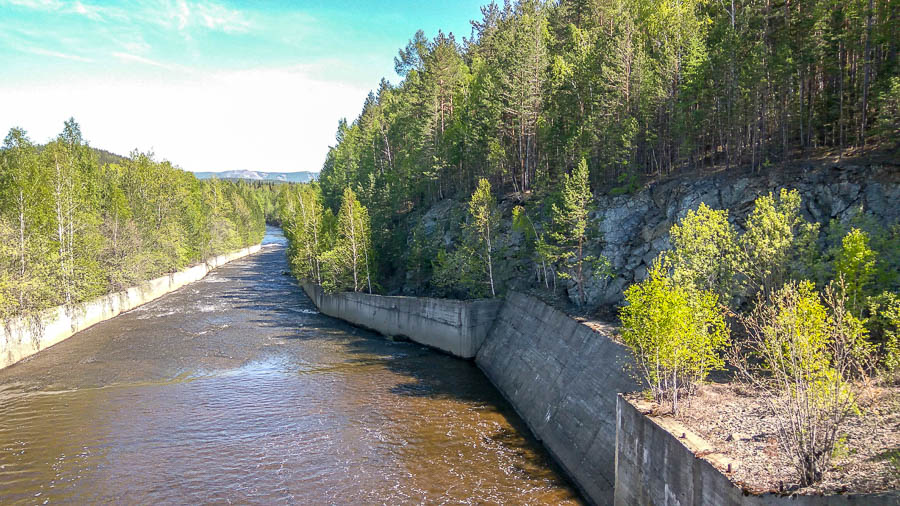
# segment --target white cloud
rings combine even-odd
[[[89,18],[96,21],[100,21],[104,20],[104,16],[102,14],[102,10],[98,7],[86,5],[80,2],[81,1],[77,1],[72,5],[71,9],[76,13]]]
[[[171,70],[177,68],[173,65],[166,64],[161,62],[137,55],[129,53],[119,52],[115,52],[111,55],[123,61],[137,63]]]
[[[47,56],[81,62],[90,63],[94,61],[92,59],[78,55],[49,50],[41,48],[26,46],[21,46],[19,49],[26,52],[38,55]]]
[[[279,171],[320,170],[329,145],[334,144],[334,132],[341,117],[355,117],[369,90],[333,82],[319,81],[297,68],[272,68],[187,76],[186,80],[97,79],[93,81],[56,83],[43,86],[10,86],[0,83],[0,96],[4,96],[4,107],[0,117],[0,134],[15,126],[24,127],[35,142],[43,142],[59,133],[65,119],[72,116],[80,123],[85,136],[94,146],[125,154],[133,149],[150,150],[188,170],[253,169]]]
[[[65,4],[58,0],[4,0],[0,3],[37,10],[48,11],[54,11],[63,8]]]
[[[228,9],[221,5],[209,3],[203,3],[195,5],[195,10],[203,25],[212,30],[221,30],[227,33],[246,32],[250,25],[249,20],[244,17],[239,11]]]
[[[251,22],[244,12],[215,2],[207,1],[192,2],[187,0],[139,0],[131,6],[104,6],[86,3],[79,0],[72,2],[63,2],[59,0],[0,0],[0,5],[6,5],[46,12],[55,12],[80,15],[95,21],[104,21],[111,19],[122,22],[152,23],[168,29],[176,29],[183,32],[198,28],[229,33],[243,33],[249,30]]]
[[[168,29],[176,29],[185,33],[195,28],[199,28],[228,33],[242,33],[247,32],[251,25],[250,21],[243,12],[212,2],[190,2],[186,0],[162,0],[149,5],[145,5],[144,20],[150,22],[154,22]]]

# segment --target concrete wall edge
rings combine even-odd
[[[803,495],[799,494],[757,493],[745,490],[735,483],[704,456],[697,456],[697,446],[709,446],[697,434],[689,434],[682,440],[667,427],[665,421],[647,415],[620,393],[617,398],[616,417],[617,421],[614,504],[619,505],[643,504],[722,505],[726,506],[777,505],[807,506],[824,505],[831,506],[860,505],[883,506],[900,504],[900,491],[864,494]]]
[[[8,367],[58,343],[96,324],[152,301],[164,295],[203,278],[211,271],[230,262],[259,252],[262,248],[261,244],[257,244],[213,257],[176,272],[167,274],[132,287],[69,306],[58,306],[46,309],[37,314],[12,318],[0,324],[0,369]]]

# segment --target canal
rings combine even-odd
[[[579,503],[579,497],[502,397],[474,365],[411,343],[392,341],[319,314],[287,271],[284,240],[277,229],[269,228],[262,252],[219,268],[204,279],[111,320],[99,324],[0,373],[0,504],[38,504],[55,502],[389,504],[409,503],[498,504],[542,504]]]

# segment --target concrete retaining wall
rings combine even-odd
[[[203,278],[209,271],[228,262],[258,252],[261,245],[257,245],[215,257],[190,268],[145,282],[139,286],[97,298],[93,300],[71,306],[60,306],[46,310],[40,315],[12,319],[0,325],[0,368],[4,368],[70,337],[76,333],[102,321],[112,318],[123,312],[144,304],[188,284]]]
[[[706,442],[671,419],[645,416],[634,404],[619,396],[617,405],[616,424],[617,428],[614,501],[616,505],[714,505],[718,506],[769,505],[819,506],[858,505],[886,506],[900,504],[900,493],[863,495],[797,496],[784,496],[772,494],[751,495],[735,485],[709,461],[724,460],[722,454],[716,454]],[[672,433],[685,435],[678,438]],[[697,454],[706,456],[698,459]]]
[[[589,501],[596,504],[639,505],[827,505],[900,505],[900,494],[811,496],[753,495],[734,485],[718,468],[727,468],[727,462],[704,441],[670,418],[649,418],[618,394],[638,390],[642,386],[622,369],[633,360],[625,347],[536,299],[513,292],[503,301],[463,301],[406,297],[388,297],[355,293],[325,294],[317,285],[303,284],[304,289],[322,313],[389,335],[403,335],[413,340],[465,358],[476,357],[476,363],[509,402]]]
[[[327,294],[317,285],[304,282],[303,289],[322,313],[391,336],[403,336],[415,342],[433,347],[459,357],[469,359],[474,358],[485,339],[502,304],[502,300],[487,300],[465,301],[445,299],[385,296],[346,292]]]
[[[631,360],[626,348],[534,298],[516,293],[510,293],[488,338],[477,356],[477,364],[510,402],[534,433],[579,487],[587,499],[597,504],[609,504],[613,497],[616,432],[615,418],[617,393],[635,391],[640,385],[623,371],[623,366]]]

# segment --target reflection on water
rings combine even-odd
[[[320,315],[288,276],[282,243],[273,232],[266,240],[274,245],[255,256],[224,266],[202,281],[89,330],[0,373],[0,503],[91,502],[422,503],[541,503],[578,502],[576,495],[482,374],[473,365],[412,344],[391,342]]]

